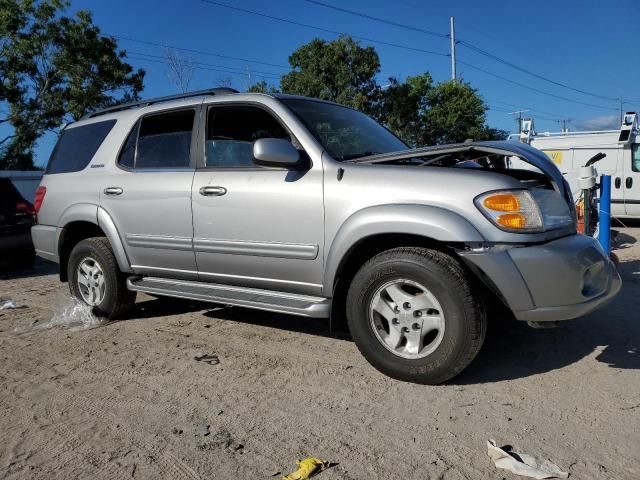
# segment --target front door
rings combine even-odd
[[[280,121],[269,112],[256,105],[226,105],[209,106],[204,134],[205,150],[203,165],[195,173],[192,192],[194,228],[194,250],[201,280],[211,282],[320,295],[322,280],[322,257],[324,224],[322,178],[322,165],[317,163],[302,171],[262,167],[253,164],[253,142],[260,138],[287,138],[298,148],[302,148]]]
[[[191,187],[195,169],[191,157],[196,110],[189,108],[144,116],[134,126],[120,152],[116,165],[111,165],[105,176],[101,194],[101,205],[113,219],[122,239],[130,262],[135,272],[150,275],[197,279],[197,271],[192,244],[193,231],[191,208]]]
[[[626,216],[640,218],[640,144],[636,143],[631,145],[630,149],[626,148],[623,150],[624,154],[624,174],[622,180],[622,184],[624,189],[625,207]]]

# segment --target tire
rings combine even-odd
[[[69,285],[71,293],[77,299],[93,308],[95,314],[111,319],[119,317],[133,306],[137,292],[129,291],[126,286],[126,277],[119,269],[108,240],[104,237],[94,237],[81,240],[71,251],[67,268]],[[85,287],[80,279],[81,275],[87,281],[86,274],[87,266],[90,272],[89,277],[102,280],[98,287],[98,280],[94,280],[91,288]]]
[[[482,302],[474,295],[472,280],[453,257],[436,250],[414,247],[402,247],[383,252],[373,257],[362,266],[353,279],[347,295],[347,320],[351,334],[359,350],[374,367],[386,375],[400,380],[424,384],[438,384],[453,378],[469,365],[481,348],[486,332],[486,315]]]

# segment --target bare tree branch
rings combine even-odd
[[[169,68],[168,76],[170,81],[183,93],[188,91],[196,69],[195,63],[192,58],[186,56],[174,49],[168,48],[163,48],[165,60]]]
[[[216,81],[215,82],[215,86],[218,87],[222,87],[231,88],[232,84],[232,80],[230,76],[225,76],[223,77],[218,77]]]

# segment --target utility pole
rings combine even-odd
[[[619,119],[620,124],[622,124],[623,116],[623,101],[622,97],[619,97],[619,103],[620,117],[620,121]]]
[[[562,119],[560,120],[556,120],[556,123],[561,126],[561,129],[562,133],[567,133],[569,132],[568,123],[572,120],[570,119]]]
[[[519,134],[522,130],[522,124],[523,116],[522,114],[529,111],[529,109],[524,109],[526,110],[520,110],[508,113],[511,115],[518,115],[515,119],[518,128],[517,130]]]
[[[452,15],[450,18],[450,29],[451,51],[451,58],[452,80],[456,82],[456,50],[455,31],[454,18]]]

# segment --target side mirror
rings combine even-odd
[[[294,168],[300,166],[300,154],[293,146],[290,142],[284,139],[272,138],[263,138],[255,141],[253,145],[254,164],[271,167]]]

